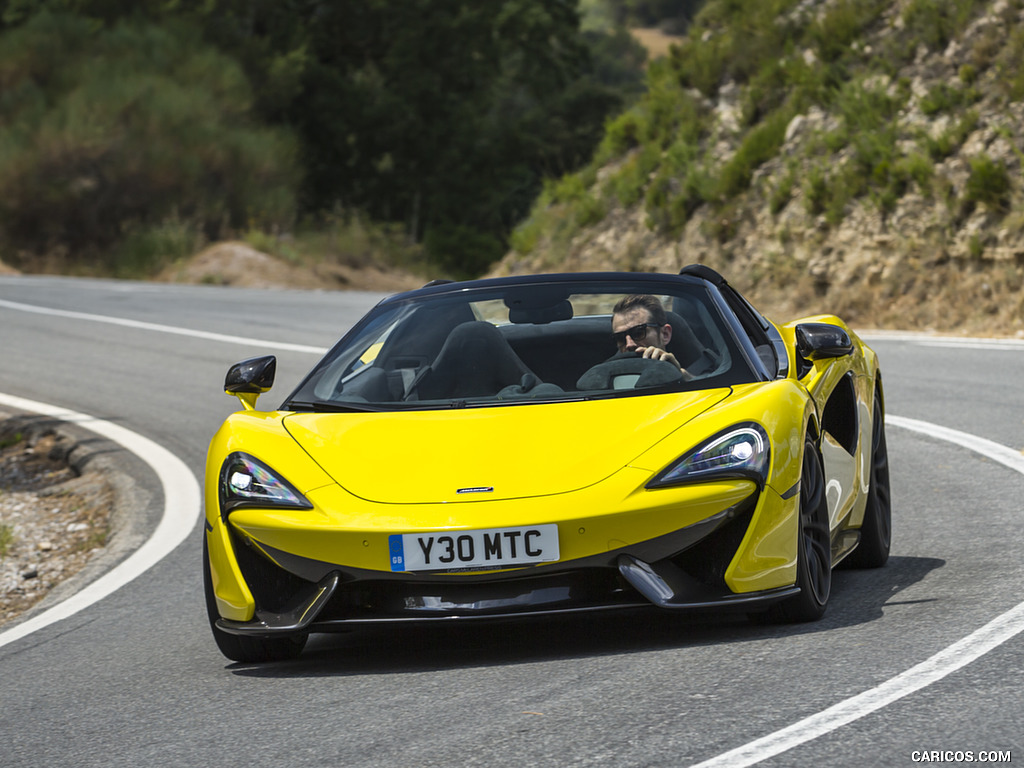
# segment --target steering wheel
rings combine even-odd
[[[634,351],[618,352],[607,360],[591,368],[582,375],[577,382],[577,390],[634,389],[657,386],[683,380],[682,371],[670,362],[646,358]]]

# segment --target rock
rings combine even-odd
[[[106,533],[114,496],[107,476],[100,471],[103,460],[92,464],[79,476],[74,451],[87,451],[70,435],[54,429],[52,420],[33,416],[13,416],[0,411],[0,530],[3,542],[3,554],[0,558],[0,625],[29,609],[58,582],[74,576],[89,562],[94,533]],[[67,532],[67,526],[76,524],[81,530]]]

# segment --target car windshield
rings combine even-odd
[[[723,387],[758,379],[724,316],[722,306],[704,283],[679,279],[668,282],[563,281],[519,283],[478,283],[473,288],[418,292],[383,302],[361,321],[314,369],[283,406],[287,410],[381,410],[480,407],[569,400],[635,396]],[[656,346],[670,355],[669,360],[645,359],[632,349],[637,346]],[[633,309],[621,310],[624,299]],[[652,300],[662,311],[649,308]]]

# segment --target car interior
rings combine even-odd
[[[667,348],[683,366],[685,373],[668,362],[642,359],[634,353],[619,353],[612,338],[611,311],[593,314],[593,300],[566,298],[563,287],[558,295],[505,295],[499,316],[483,316],[493,309],[469,301],[427,302],[398,312],[392,322],[381,322],[336,356],[319,375],[313,391],[319,400],[355,403],[414,403],[423,401],[538,400],[582,393],[650,389],[683,381],[710,379],[731,369],[736,356],[735,346],[700,302],[682,297],[663,298],[672,334]]]

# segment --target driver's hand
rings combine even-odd
[[[637,347],[635,351],[643,358],[668,362],[681,369],[681,366],[675,356],[667,351],[654,346]]]
[[[689,380],[693,378],[681,365],[675,356],[671,353],[658,347],[649,346],[647,347],[637,347],[635,351],[644,358],[648,359],[664,361],[670,363],[681,370],[685,380]]]

